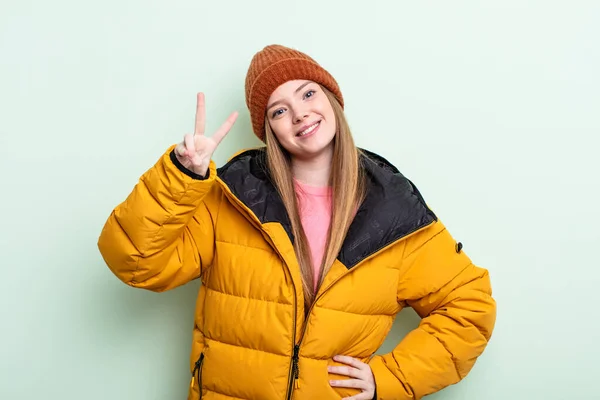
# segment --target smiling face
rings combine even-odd
[[[281,85],[273,92],[267,103],[267,120],[275,136],[281,145],[285,149],[294,157],[302,159],[310,159],[333,149],[333,139],[336,133],[336,120],[333,108],[326,94],[318,84],[311,81],[301,80],[292,80]]]

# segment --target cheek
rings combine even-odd
[[[279,142],[285,147],[285,143],[288,141],[289,133],[290,128],[288,123],[282,118],[282,119],[271,121],[270,125],[274,135]]]
[[[321,108],[322,112],[322,113],[326,118],[329,123],[333,126],[335,126],[335,114],[333,108],[329,102],[323,104]]]
[[[328,122],[332,129],[334,134],[337,130],[337,125],[336,121],[335,114],[332,108],[331,107],[329,111],[328,109],[327,118]]]
[[[279,139],[280,139],[282,130],[282,125],[281,120],[273,120],[271,121],[270,122],[270,126],[275,136]]]

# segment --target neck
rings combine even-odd
[[[312,186],[328,186],[330,181],[331,167],[333,156],[333,146],[329,146],[327,149],[317,155],[308,159],[303,159],[294,157],[291,161],[292,167],[292,171],[294,178],[302,183]]]

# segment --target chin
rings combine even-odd
[[[308,144],[299,148],[294,149],[294,151],[290,153],[294,156],[305,159],[313,158],[322,154],[325,152],[333,150],[333,144],[334,146],[333,139],[328,142],[314,143]]]

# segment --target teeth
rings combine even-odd
[[[310,133],[318,126],[319,122],[316,123],[312,125],[304,131],[299,134],[299,136],[303,136],[309,133]]]

